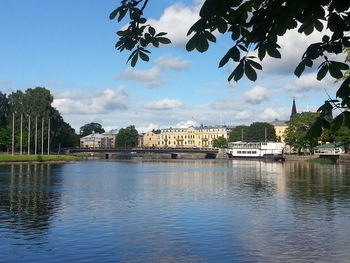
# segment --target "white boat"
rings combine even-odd
[[[239,141],[237,142],[232,142],[228,143],[227,154],[229,158],[250,158],[263,159],[275,161],[284,161],[283,152],[284,144],[279,142],[257,142]]]

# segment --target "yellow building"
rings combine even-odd
[[[287,121],[280,121],[276,119],[270,123],[274,126],[276,134],[277,139],[284,143],[285,135],[285,131],[288,126],[286,122]]]
[[[172,128],[172,127],[165,129],[155,130],[145,133],[143,140],[144,144],[142,145],[145,147],[170,148],[179,148],[183,147],[187,148],[198,147],[212,147],[214,139],[221,137],[228,138],[228,135],[231,130],[231,128],[224,126],[199,126],[201,127],[178,128]]]
[[[112,139],[109,137],[105,135],[97,133],[93,133],[84,137],[80,138],[80,147],[83,148],[110,148],[114,147],[114,144],[112,144]]]

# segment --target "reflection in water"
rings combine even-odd
[[[40,244],[42,236],[49,229],[49,225],[56,210],[59,204],[59,195],[54,189],[54,184],[51,177],[51,168],[50,164],[40,164],[28,165],[18,164],[20,165],[3,166],[0,170],[0,228],[3,233],[7,231],[11,232],[14,231],[18,236],[23,235],[23,240],[28,236],[30,240],[37,240]],[[30,244],[36,244],[32,241],[26,243],[19,239],[17,243]]]
[[[350,185],[349,166],[337,165],[326,165],[303,162],[274,163],[242,160],[227,161],[213,160],[186,160],[126,161],[104,160],[52,166],[44,165],[0,166],[0,249],[7,262],[194,262],[346,262],[350,256],[348,236],[350,232]]]

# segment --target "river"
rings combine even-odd
[[[168,160],[140,161],[97,160],[64,164],[0,165],[0,262],[8,263],[77,262],[267,262],[350,262],[350,165],[334,165],[303,162],[270,163],[244,160],[231,161],[225,160]]]

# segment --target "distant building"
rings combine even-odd
[[[288,127],[287,121],[283,121],[276,119],[275,120],[270,123],[270,124],[274,126],[277,138],[282,142],[284,143],[285,137],[285,132]],[[292,108],[290,117],[291,119],[293,115],[297,114],[296,103],[295,104],[295,100],[293,97],[293,101]]]
[[[84,137],[80,138],[80,147],[83,148],[111,148],[115,147],[115,137],[118,131],[115,129],[111,130],[102,134],[97,133],[93,133]]]
[[[116,129],[112,129],[112,130],[105,132],[101,135],[103,135],[107,137],[111,140],[111,144],[112,146],[110,147],[115,147],[115,140],[117,133],[118,135],[118,130]]]
[[[285,136],[285,130],[286,130],[288,126],[286,122],[287,121],[281,121],[277,119],[276,119],[270,123],[270,124],[274,126],[275,130],[276,136],[279,140],[279,141],[284,142]]]
[[[180,128],[169,128],[158,130],[153,130],[144,134],[143,141],[143,147],[173,148],[177,148],[182,147],[186,148],[199,147],[212,147],[214,139],[221,137],[228,138],[228,135],[232,128],[225,126],[204,126],[202,125],[198,127]]]

